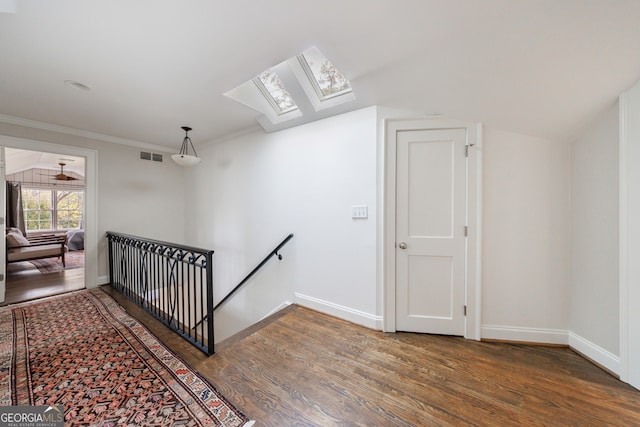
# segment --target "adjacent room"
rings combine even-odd
[[[640,253],[640,2],[633,0],[325,0],[150,1],[0,0],[0,170],[6,243],[0,250],[0,373],[0,405],[41,411],[73,425],[220,425],[224,426],[355,425],[640,425]]]
[[[7,148],[5,152],[5,180],[7,185],[6,228],[14,233],[7,233],[6,303],[14,303],[84,288],[84,231],[83,227],[84,205],[84,159],[80,157],[62,156],[54,154]],[[16,233],[23,238],[20,245],[9,241]]]

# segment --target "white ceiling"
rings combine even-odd
[[[60,163],[64,163],[64,173],[75,172],[80,176],[84,177],[85,173],[85,159],[81,157],[39,152],[9,148],[5,148],[6,169],[5,174],[9,175],[31,169],[48,169],[60,172]]]
[[[214,140],[256,125],[258,113],[221,95],[265,69],[315,45],[351,80],[357,100],[353,108],[379,104],[485,123],[490,126],[557,140],[571,139],[640,77],[640,0],[402,0],[214,0],[22,0],[16,3],[16,13],[0,13],[0,115],[38,121],[140,142],[178,148],[184,135],[179,126],[191,125],[194,144]],[[62,83],[71,79],[93,87],[91,91],[76,90]]]

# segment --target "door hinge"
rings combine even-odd
[[[476,144],[467,144],[469,145],[465,145],[465,157],[469,158],[469,148],[474,146]]]
[[[464,229],[464,236],[467,237],[468,235],[468,226],[465,226]]]
[[[465,304],[464,309],[464,316],[467,316],[467,307]]]

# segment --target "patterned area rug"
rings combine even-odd
[[[214,387],[160,343],[147,329],[130,316],[108,295],[100,290],[90,290],[52,298],[38,302],[0,308],[0,405],[63,405],[65,409],[65,426],[166,425],[195,426],[249,426],[253,424],[217,392]]]
[[[65,254],[65,261],[66,267],[63,267],[60,258],[47,258],[29,261],[32,264],[43,274],[60,271],[80,268],[84,268],[84,251],[80,250],[78,251],[70,251]]]

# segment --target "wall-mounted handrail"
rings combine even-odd
[[[277,252],[285,245],[295,236],[291,233],[279,244],[249,273],[245,277],[223,298],[213,307],[213,311],[209,313],[200,320],[195,326],[196,327],[213,315],[213,312],[227,302],[245,283],[269,261],[273,256],[277,256],[281,260],[283,256]]]
[[[219,302],[214,306],[214,311],[220,307],[230,299],[247,281],[269,261],[273,256],[277,256],[280,261],[282,259],[282,255],[278,254],[278,252],[288,241],[292,239],[294,235],[291,233],[272,251],[268,255],[249,273],[240,281],[236,287],[232,290]]]

